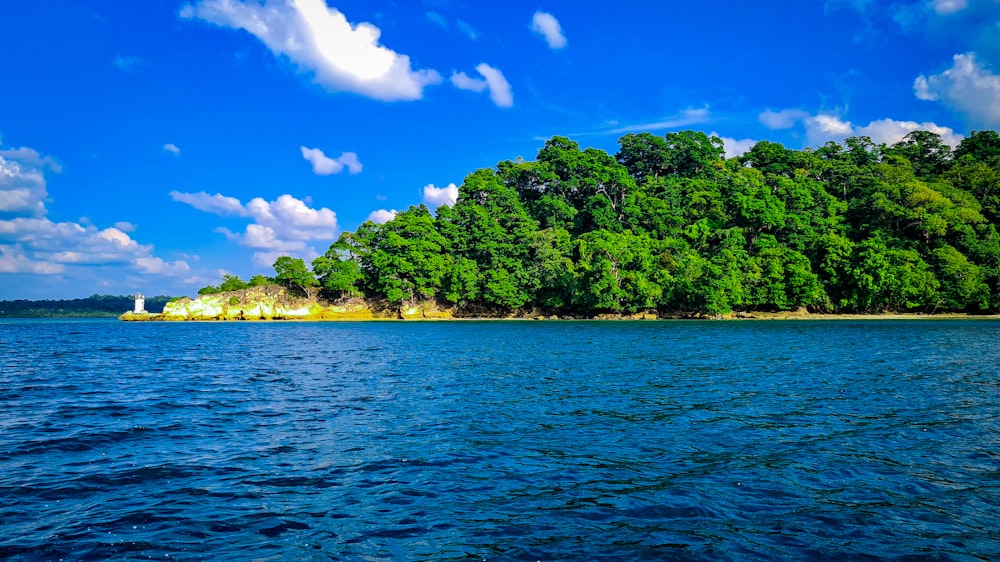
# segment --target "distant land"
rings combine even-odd
[[[88,317],[117,317],[125,311],[132,310],[135,302],[133,296],[117,295],[101,295],[95,294],[88,297],[68,300],[24,300],[0,301],[0,318],[65,318]],[[157,296],[145,298],[145,309],[153,313],[158,313],[162,312],[164,305],[171,300],[171,296]]]

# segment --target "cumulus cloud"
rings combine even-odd
[[[423,201],[430,206],[440,206],[442,205],[453,206],[457,200],[459,192],[458,188],[453,182],[444,187],[437,187],[432,184],[426,185],[423,189]]]
[[[189,193],[184,193],[176,191],[170,191],[169,196],[175,201],[180,202],[191,206],[198,210],[215,214],[222,216],[229,215],[247,216],[247,212],[244,208],[240,200],[232,197],[225,196],[219,193],[210,196],[207,192]]]
[[[550,49],[559,49],[564,48],[567,44],[567,40],[558,21],[552,14],[538,10],[532,17],[531,30],[545,39]]]
[[[101,229],[95,226],[69,222],[55,222],[45,218],[18,217],[10,220],[0,220],[0,245],[5,247],[3,272],[51,274],[66,272],[67,266],[126,266],[143,273],[152,273],[160,275],[178,275],[191,268],[183,260],[167,263],[157,270],[151,270],[146,264],[164,260],[153,256],[153,246],[139,243],[123,231],[115,227]]]
[[[33,149],[23,147],[16,149],[0,149],[0,214],[42,216],[46,214],[45,201],[48,196],[45,175],[46,171],[60,172],[61,168],[51,157],[43,157]]]
[[[499,107],[511,107],[513,103],[513,97],[510,85],[499,70],[485,63],[481,63],[475,68],[483,79],[473,78],[462,72],[453,72],[451,79],[452,84],[460,89],[479,92],[489,89],[491,100]]]
[[[183,275],[190,271],[190,267],[186,262],[181,260],[169,262],[157,257],[142,257],[135,260],[135,265],[136,269],[143,273],[159,275],[176,276]]]
[[[454,72],[452,75],[450,80],[453,85],[461,89],[476,92],[483,92],[487,87],[487,82],[484,80],[470,77],[463,72]]]
[[[725,157],[730,158],[742,155],[748,151],[760,141],[748,138],[742,139],[737,139],[729,137],[720,136],[719,138],[723,141],[724,145]],[[718,133],[712,132],[709,136],[719,136]]]
[[[255,251],[254,261],[257,265],[270,266],[278,255],[291,255],[310,259],[318,254],[310,244],[314,241],[327,241],[335,239],[338,231],[336,214],[328,208],[313,209],[304,201],[287,194],[282,195],[272,202],[259,197],[253,199],[244,205],[238,199],[218,194],[211,196],[205,193],[186,193],[172,192],[171,197],[176,201],[187,204],[199,210],[219,215],[235,215],[251,218],[253,222],[247,225],[241,234],[222,227],[215,229],[227,238]]]
[[[75,222],[68,221],[58,222],[47,218],[46,172],[60,172],[58,162],[29,148],[0,149],[0,273],[15,275],[2,281],[7,287],[16,286],[27,287],[37,283],[30,278],[34,275],[58,276],[60,281],[77,285],[84,279],[93,281],[96,270],[103,271],[105,287],[121,287],[123,282],[145,283],[149,278],[134,275],[175,276],[189,270],[188,264],[182,260],[167,262],[154,255],[154,245],[141,243],[128,235],[137,228],[132,223],[119,221],[113,227],[101,228],[84,217]]]
[[[384,101],[411,100],[422,98],[424,87],[441,82],[441,77],[435,70],[413,70],[409,56],[395,52],[379,43],[381,29],[369,23],[351,24],[343,13],[326,5],[325,0],[258,0],[246,2],[238,0],[203,0],[194,4],[187,4],[179,11],[182,18],[203,20],[219,26],[245,30],[265,44],[275,55],[286,57],[302,70],[313,74],[317,82],[332,91],[351,92]]]
[[[828,141],[841,141],[848,137],[867,136],[876,144],[883,143],[891,145],[900,141],[909,133],[918,130],[933,132],[941,136],[943,142],[953,147],[957,145],[964,137],[951,129],[931,122],[901,121],[887,118],[873,121],[863,126],[857,126],[834,115],[827,114],[809,115],[803,120],[809,145],[818,146]]]
[[[0,273],[23,273],[47,275],[59,274],[64,272],[65,268],[62,264],[36,260],[29,258],[20,244],[11,245],[5,244],[0,244]]]
[[[812,145],[819,145],[824,143],[829,140],[841,140],[852,135],[853,131],[853,126],[849,121],[845,122],[835,115],[823,114],[806,116],[803,121],[805,125],[808,142]]]
[[[876,120],[863,127],[855,128],[854,136],[868,136],[876,143],[883,143],[890,145],[900,142],[908,134],[917,130],[922,130],[938,134],[944,143],[952,147],[956,147],[964,137],[947,127],[937,125],[931,122],[898,121],[890,119]]]
[[[377,224],[383,224],[394,219],[397,213],[395,209],[391,210],[379,209],[372,212],[368,215],[367,220]]]
[[[352,152],[344,152],[337,158],[329,158],[318,148],[308,148],[302,145],[300,149],[303,157],[312,164],[313,172],[318,175],[327,175],[338,174],[346,167],[350,174],[356,174],[361,172],[363,167],[356,153]]]
[[[914,90],[916,97],[922,100],[937,101],[959,113],[964,114],[975,126],[994,127],[1000,125],[1000,75],[995,74],[977,61],[975,53],[954,54],[952,66],[939,74],[927,76],[921,75],[915,79]]]
[[[758,119],[760,123],[773,130],[787,129],[793,127],[799,121],[809,116],[808,112],[795,109],[786,109],[777,112],[770,110],[766,110],[758,115]]]
[[[168,143],[163,145],[163,150],[171,153],[175,155],[180,155],[181,151],[179,147],[172,143]]]

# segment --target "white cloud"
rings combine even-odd
[[[805,117],[804,122],[806,130],[807,139],[810,145],[820,145],[829,140],[841,140],[852,135],[853,131],[853,125],[848,121],[845,122],[836,116],[827,114],[818,114]]]
[[[955,133],[951,128],[940,126],[930,122],[919,123],[912,121],[896,121],[889,118],[870,122],[867,126],[856,128],[853,133],[854,136],[869,136],[876,144],[883,143],[890,145],[900,142],[908,134],[917,130],[922,130],[938,134],[944,143],[952,147],[956,147],[964,137],[960,134]]]
[[[181,151],[179,147],[172,143],[168,143],[163,145],[163,150],[171,153],[175,155],[180,155]]]
[[[491,100],[499,107],[511,107],[513,103],[513,97],[510,85],[499,70],[485,63],[480,63],[475,69],[484,79],[478,79],[470,77],[463,72],[454,72],[451,77],[452,84],[461,89],[477,92],[481,92],[488,89],[490,93]]]
[[[947,15],[955,13],[968,7],[968,3],[967,0],[931,0],[931,6],[938,15]]]
[[[397,213],[395,209],[391,210],[379,209],[372,212],[368,215],[367,220],[377,224],[383,224],[394,219]]]
[[[707,122],[710,118],[710,112],[708,108],[689,109],[685,110],[674,116],[666,120],[656,122],[628,125],[615,128],[602,132],[606,134],[619,134],[631,132],[640,132],[653,131],[676,128],[689,125]]]
[[[143,273],[159,275],[176,276],[183,275],[190,271],[190,266],[184,261],[179,260],[171,262],[167,262],[160,258],[156,257],[142,257],[136,259],[134,263],[136,269]]]
[[[28,257],[24,251],[23,247],[19,244],[12,245],[0,244],[0,273],[25,273],[45,275],[59,274],[64,272],[65,268],[62,264],[50,262],[34,260]]]
[[[0,213],[41,217],[46,214],[45,202],[48,196],[45,170],[60,171],[59,165],[49,157],[43,157],[35,150],[27,148],[0,149]]]
[[[531,30],[544,38],[551,49],[559,49],[563,48],[567,45],[567,41],[560,24],[556,18],[551,14],[546,12],[538,11],[533,16],[531,24]]]
[[[724,145],[725,157],[730,158],[742,155],[751,149],[756,144],[760,141],[748,138],[742,139],[737,139],[729,137],[718,137],[723,141]],[[717,133],[713,132],[709,136],[719,136]]]
[[[335,159],[327,157],[319,148],[308,148],[302,145],[300,149],[303,157],[312,164],[313,172],[318,175],[325,175],[338,174],[346,167],[350,174],[356,174],[361,172],[363,167],[355,152],[343,152],[339,157]]]
[[[255,252],[252,259],[253,265],[263,268],[271,268],[277,259],[277,258],[289,254],[286,252],[275,251],[273,252]],[[310,256],[303,256],[308,262],[315,258],[315,254]]]
[[[828,141],[834,141],[839,142],[849,137],[866,136],[877,144],[883,143],[890,145],[897,143],[911,132],[918,130],[928,131],[938,134],[944,143],[954,147],[962,140],[963,136],[954,132],[951,128],[940,126],[932,122],[900,121],[888,118],[872,121],[868,125],[858,126],[837,116],[828,114],[809,115],[802,120],[805,128],[808,143],[812,146],[819,146]]]
[[[313,209],[304,201],[287,194],[282,195],[272,202],[259,197],[253,199],[244,205],[237,199],[219,194],[210,196],[203,192],[195,194],[172,192],[171,196],[174,200],[188,204],[197,209],[219,215],[237,215],[251,218],[254,222],[247,225],[243,233],[235,233],[226,228],[220,227],[214,230],[231,240],[256,251],[254,261],[259,265],[270,266],[277,255],[289,255],[312,258],[319,254],[309,244],[314,241],[330,241],[336,238],[338,227],[336,214],[328,208]]]
[[[793,127],[799,121],[810,115],[805,111],[794,109],[786,109],[777,112],[770,110],[766,110],[758,115],[758,119],[760,123],[773,130],[786,129]]]
[[[378,43],[382,30],[369,23],[350,24],[343,13],[327,6],[325,0],[273,0],[244,2],[239,0],[203,0],[194,4],[187,4],[179,11],[182,18],[196,18],[221,26],[245,30],[261,41],[276,55],[286,57],[304,71],[313,73],[316,81],[332,91],[346,91],[385,101],[421,99],[424,87],[442,82],[440,75],[435,70],[412,70],[409,56],[400,54]]]
[[[46,172],[62,170],[52,158],[40,156],[38,152],[30,148],[0,149],[0,273],[9,274],[0,284],[8,288],[17,287],[21,290],[39,284],[31,277],[35,275],[53,276],[68,287],[79,288],[87,285],[128,290],[133,281],[142,284],[151,282],[149,275],[168,277],[190,270],[186,260],[167,262],[155,256],[153,245],[140,243],[128,234],[136,229],[134,223],[119,221],[112,227],[100,228],[84,216],[76,222],[56,222],[47,218]],[[51,287],[54,281],[46,281],[46,287]]]
[[[98,266],[107,265],[128,266],[145,273],[167,274],[166,270],[153,272],[147,265],[161,259],[153,256],[153,246],[139,243],[123,231],[115,227],[100,229],[94,226],[70,222],[53,222],[46,218],[19,217],[8,220],[0,220],[0,245],[14,244],[14,250],[6,250],[4,271],[26,273],[61,273],[69,266]],[[190,269],[185,261],[177,261],[169,264],[172,269],[178,271]],[[11,266],[21,268],[12,270]]]
[[[1000,126],[1000,75],[995,74],[977,61],[975,53],[954,54],[952,67],[939,74],[927,76],[921,75],[915,79],[914,90],[916,97],[922,100],[936,101],[966,116],[977,127],[993,127]]]
[[[247,216],[247,212],[240,201],[236,198],[225,196],[219,193],[214,195],[210,195],[205,192],[191,193],[184,193],[176,191],[172,191],[168,194],[175,201],[187,204],[198,210],[215,214],[222,216],[227,215],[232,215]]]
[[[458,187],[453,182],[444,187],[437,187],[432,184],[426,185],[423,189],[423,201],[430,206],[439,206],[444,205],[453,206],[457,200],[459,193]]]
[[[487,87],[487,82],[484,80],[470,77],[463,72],[454,72],[451,77],[450,80],[453,85],[461,89],[476,92],[483,92]]]

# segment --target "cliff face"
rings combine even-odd
[[[118,318],[125,321],[239,320],[361,320],[384,319],[448,319],[454,317],[452,309],[441,307],[430,301],[410,306],[405,304],[401,307],[387,303],[374,303],[356,298],[352,298],[329,301],[314,297],[304,297],[293,294],[284,288],[276,285],[268,285],[241,290],[201,296],[195,299],[182,298],[166,304],[162,314],[136,314],[129,311]]]

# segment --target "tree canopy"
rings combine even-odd
[[[914,131],[893,145],[877,144],[865,136],[797,151],[763,140],[739,157],[725,159],[721,139],[690,130],[660,136],[647,133],[625,135],[615,156],[560,136],[547,140],[534,161],[510,160],[473,172],[463,181],[456,204],[431,211],[422,205],[409,208],[382,225],[368,222],[342,236],[307,269],[303,261],[284,256],[275,262],[276,281],[304,291],[316,285],[338,297],[363,296],[399,303],[433,299],[472,309],[509,311],[528,307],[582,315],[650,311],[712,315],[744,310],[786,310],[804,307],[820,312],[934,311],[995,311],[1000,309],[1000,135],[993,131],[973,132],[953,149],[932,131]],[[240,280],[227,276],[221,286],[230,287]]]

